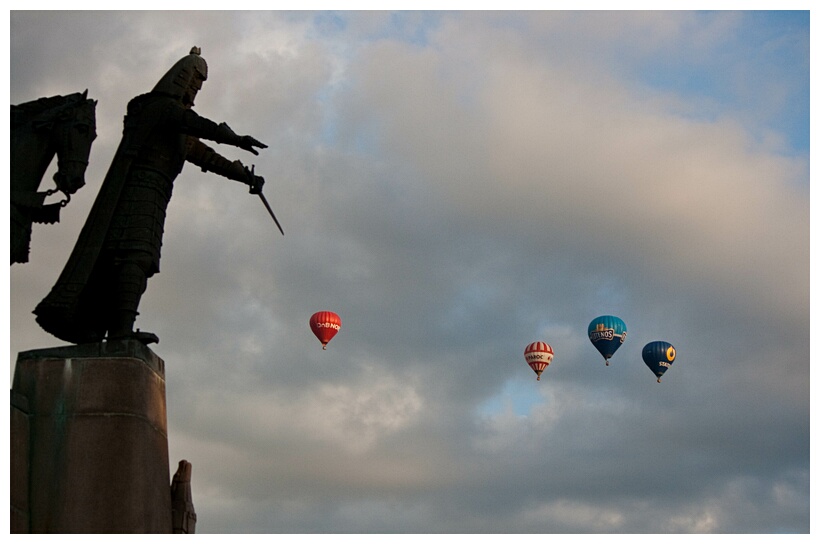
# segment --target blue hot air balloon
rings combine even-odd
[[[624,321],[615,316],[607,315],[596,317],[589,325],[588,330],[589,339],[592,343],[605,359],[607,367],[609,364],[609,360],[626,339],[627,329]]]
[[[644,362],[657,377],[657,382],[661,383],[661,377],[673,363],[676,357],[676,350],[670,343],[663,341],[654,341],[649,343],[643,348],[642,355]]]

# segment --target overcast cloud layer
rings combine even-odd
[[[10,271],[10,376],[17,352],[62,344],[38,328],[30,311],[54,285],[118,145],[127,101],[150,89],[172,64],[197,44],[211,71],[194,109],[270,145],[258,156],[220,145],[222,155],[254,165],[287,235],[281,237],[259,201],[241,185],[187,166],[176,182],[166,224],[161,273],[150,280],[137,326],[160,336],[154,351],[166,361],[170,461],[190,460],[199,533],[332,532],[742,533],[809,532],[809,13],[698,12],[334,12],[12,12],[10,18],[10,103],[85,90],[97,101],[97,132],[85,187],[73,198],[58,226],[35,225],[30,262]],[[608,368],[585,335],[589,321],[600,314],[618,314],[628,325],[628,338]],[[641,347],[658,338],[675,344],[679,357],[659,385],[641,360]],[[311,313],[328,309],[342,316],[342,330],[324,352],[307,326]],[[538,383],[523,358],[524,346],[538,339],[551,343],[557,355]]]

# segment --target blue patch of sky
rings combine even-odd
[[[338,12],[334,11],[320,11],[313,18],[314,26],[319,33],[324,35],[333,34],[344,31],[348,26],[346,19]]]
[[[341,35],[363,29],[371,29],[367,35],[347,36],[347,40],[360,40],[364,43],[387,39],[423,47],[429,45],[429,34],[438,26],[441,16],[440,12],[412,11],[402,11],[390,12],[385,20],[387,24],[374,27],[350,25],[350,18],[358,16],[356,12],[322,11],[313,16],[313,25],[318,39],[322,39],[332,43]],[[330,84],[323,87],[317,94],[317,100],[325,112],[320,138],[320,142],[324,145],[332,146],[336,143],[338,120],[333,113],[333,100],[337,93],[343,90],[343,84]],[[373,131],[365,130],[359,131],[359,135],[353,143],[353,148],[362,153],[373,152],[377,137],[376,131],[379,127],[373,127]],[[335,54],[341,55],[342,62],[354,62],[356,45],[352,45],[349,41],[342,40],[343,46],[334,48]]]
[[[371,26],[365,25],[350,25],[349,20],[354,17],[367,16],[357,12],[324,11],[318,13],[313,17],[314,25],[319,34],[326,36],[348,31],[362,32],[362,34],[350,37],[370,42],[388,39],[394,41],[421,46],[429,46],[429,34],[438,27],[442,12],[434,11],[394,11],[386,13],[384,19],[384,24]]]
[[[786,134],[790,144],[798,153],[808,153],[810,134],[810,65],[809,60],[810,50],[810,11],[753,11],[746,14],[751,23],[746,27],[751,41],[760,43],[759,52],[765,55],[761,60],[769,71],[765,76],[785,80],[792,86],[790,95],[780,115],[773,120],[772,127]]]
[[[380,37],[398,40],[421,47],[429,45],[429,33],[437,27],[440,19],[440,14],[436,12],[420,11],[397,11],[390,14],[390,23],[384,29],[383,33]]]
[[[536,380],[536,375],[527,365],[523,358],[522,351],[521,362],[521,370],[522,376],[507,381],[500,392],[481,403],[477,408],[478,417],[494,417],[511,409],[514,414],[521,417],[529,416],[535,406],[545,404],[548,400],[545,395],[544,388],[544,381],[549,369],[545,370],[541,381]]]
[[[340,56],[341,62],[347,62],[353,54],[352,49],[345,44],[343,36],[349,27],[347,16],[344,12],[332,11],[318,11],[312,18],[312,28],[311,37],[318,41],[323,41],[329,44],[330,51],[334,54]],[[332,80],[318,90],[316,97],[318,106],[323,109],[323,120],[319,143],[330,147],[336,143],[338,120],[334,112],[333,101],[340,88],[339,83]]]
[[[699,113],[708,117],[726,111],[757,118],[764,114],[764,125],[760,129],[778,131],[786,140],[786,145],[793,155],[807,154],[809,150],[810,122],[809,113],[809,11],[749,11],[743,12],[739,24],[724,37],[723,43],[706,58],[692,48],[680,47],[675,51],[663,50],[658,58],[639,67],[637,76],[640,81],[652,87],[696,98],[702,96],[704,109]],[[768,82],[781,86],[788,93],[785,99],[772,99],[764,94]],[[716,15],[708,11],[698,14],[703,19]],[[738,85],[738,76],[747,81],[745,85]],[[764,112],[773,107],[769,116]]]

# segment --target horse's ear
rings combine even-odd
[[[82,94],[82,98],[85,99],[87,98],[88,90],[87,88]]]

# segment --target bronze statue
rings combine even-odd
[[[264,181],[239,161],[228,160],[200,141],[201,138],[235,146],[257,155],[256,148],[268,147],[251,136],[239,136],[224,123],[217,124],[195,113],[192,108],[196,96],[207,76],[207,65],[196,46],[190,54],[180,60],[161,78],[151,92],[132,98],[127,107],[122,140],[68,262],[50,293],[36,306],[37,321],[44,330],[65,341],[79,343],[134,338],[146,344],[159,341],[155,334],[133,329],[140,299],[146,288],[148,278],[159,272],[160,252],[166,212],[175,179],[187,160],[203,169],[249,185],[251,194],[260,194]]]
[[[11,137],[10,148],[11,196],[10,257],[11,264],[28,262],[32,223],[54,223],[59,221],[60,209],[68,203],[70,196],[85,184],[84,175],[87,166],[92,143],[96,137],[95,107],[97,101],[87,98],[87,91],[64,96],[55,96],[11,106]],[[58,169],[53,178],[57,188],[44,191],[38,191],[43,176],[56,153],[58,162]],[[45,199],[58,191],[64,192],[65,198],[57,203],[45,204]]]

